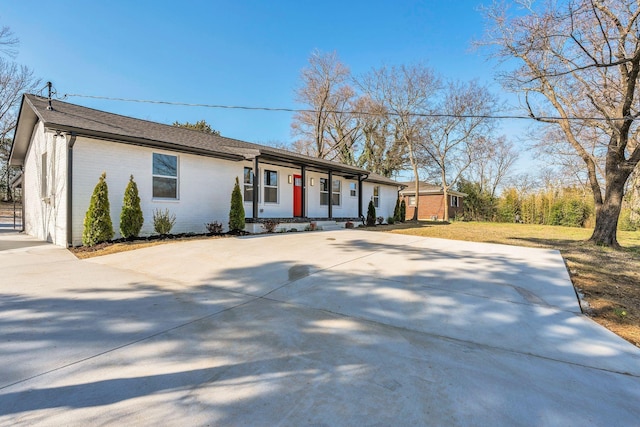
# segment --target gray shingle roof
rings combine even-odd
[[[268,159],[277,159],[281,161],[339,172],[345,174],[368,175],[367,181],[397,185],[395,181],[356,167],[303,155],[285,150],[261,145],[175,126],[110,113],[57,100],[52,100],[52,109],[47,109],[49,99],[30,94],[24,94],[21,116],[26,112],[25,106],[29,107],[47,128],[133,144],[172,149],[234,160],[252,159],[258,156]],[[30,137],[30,130],[25,130],[23,135],[18,122],[18,129],[14,138],[14,147],[18,141]],[[17,150],[17,155],[26,154],[26,150]]]
[[[197,131],[106,112],[60,101],[52,100],[52,110],[47,109],[48,99],[28,94],[24,98],[32,107],[41,121],[48,127],[62,130],[75,131],[82,134],[132,142],[136,140],[142,144],[162,143],[163,146],[172,145],[177,148],[190,149],[209,152],[215,154],[243,157],[243,154],[224,146],[232,146],[233,140],[226,138]]]

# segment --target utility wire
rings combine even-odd
[[[77,94],[64,94],[61,99],[65,99],[69,97],[75,97],[115,101],[140,103],[157,104],[176,106],[199,107],[207,108],[228,109],[279,112],[306,113],[318,113],[317,110],[310,109],[240,106],[178,102],[154,100],[135,99],[101,96]],[[546,116],[536,117],[529,115],[485,115],[463,114],[429,113],[413,113],[411,112],[406,115],[414,117],[437,118],[461,118],[484,119],[494,119],[498,120],[507,119],[538,120],[563,120],[578,121],[582,120],[605,121],[623,121],[629,119],[634,121],[634,117],[627,118],[623,117],[614,118],[592,117],[569,117],[565,118],[552,116]],[[323,110],[327,113],[363,115],[372,116],[390,115],[393,116],[401,116],[401,113],[389,112],[384,113],[350,110]]]

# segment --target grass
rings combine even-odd
[[[624,249],[619,251],[593,245],[586,242],[592,231],[588,229],[552,226],[499,223],[455,222],[450,224],[421,222],[409,222],[404,224],[376,227],[377,230],[403,234],[459,240],[556,249],[560,251],[565,261],[574,285],[583,294],[591,309],[587,314],[597,322],[640,348],[640,232],[618,232],[618,240]]]

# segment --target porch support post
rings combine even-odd
[[[330,169],[328,172],[328,217],[330,220],[333,216],[332,211],[332,205],[333,205],[332,201],[333,177],[332,172]]]
[[[259,189],[259,179],[260,175],[258,171],[259,171],[259,156],[254,157],[253,178],[253,190],[252,217],[255,221],[258,217],[258,211]]]
[[[306,169],[305,165],[301,165],[301,179],[302,183],[301,202],[302,206],[301,207],[301,213],[303,218],[307,218],[306,196],[307,188],[306,173]]]
[[[358,175],[358,217],[361,218],[363,217],[363,188],[362,175]]]

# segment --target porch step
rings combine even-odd
[[[322,230],[324,231],[328,231],[339,230],[344,229],[344,226],[334,221],[316,221],[316,226]]]

